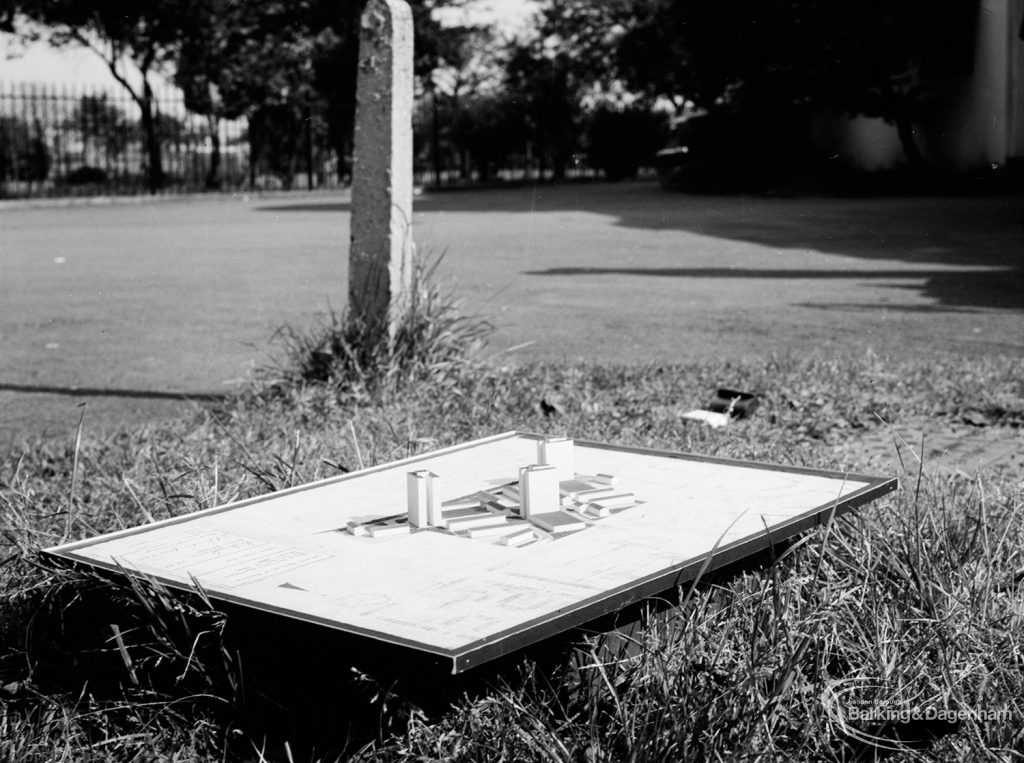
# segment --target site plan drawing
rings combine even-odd
[[[712,554],[712,568],[744,558],[895,489],[895,479],[751,463],[509,432],[267,495],[53,548],[45,554],[88,566],[143,575],[177,588],[190,589],[197,583],[212,597],[416,650],[450,662],[452,672],[460,672],[689,581]]]

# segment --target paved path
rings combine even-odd
[[[912,481],[922,470],[925,477],[953,472],[973,477],[979,473],[1001,471],[1016,478],[1020,487],[1024,486],[1024,432],[1015,428],[971,425],[967,423],[920,417],[910,417],[897,425],[859,432],[832,447],[843,463],[860,463],[868,465],[869,473],[908,476]]]
[[[466,309],[496,323],[495,351],[532,341],[519,356],[617,361],[692,361],[713,355],[738,358],[804,348],[833,352],[925,357],[943,349],[971,354],[1024,353],[1024,227],[1021,198],[830,199],[689,196],[663,192],[650,182],[442,193],[417,198],[414,235],[422,252],[446,255],[440,271],[466,301]],[[180,411],[179,393],[221,394],[266,358],[273,329],[285,323],[303,326],[329,306],[342,308],[345,289],[349,207],[346,196],[305,196],[268,198],[218,197],[59,207],[0,206],[0,446],[26,434],[66,434],[74,429],[84,399],[95,425],[140,422]]]

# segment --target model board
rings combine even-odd
[[[110,570],[135,571],[176,587],[191,588],[196,580],[211,596],[449,658],[456,673],[691,579],[712,551],[716,567],[759,551],[778,542],[894,489],[897,480],[722,460],[514,433],[507,433],[261,497],[49,549],[50,555]]]

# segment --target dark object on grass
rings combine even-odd
[[[977,427],[987,427],[990,423],[989,419],[981,412],[973,409],[965,411],[962,415],[962,420],[968,424]]]
[[[706,406],[707,410],[720,413],[728,413],[731,418],[749,418],[759,406],[759,399],[756,394],[737,391],[725,388],[719,388],[716,392],[714,397]]]
[[[538,408],[545,417],[549,417],[558,415],[562,415],[566,412],[560,395],[549,393],[542,397],[538,404]]]

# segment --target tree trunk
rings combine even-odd
[[[352,153],[352,144],[350,138],[343,139],[337,149],[337,179],[338,183],[343,185],[351,182],[351,166],[350,157]]]
[[[300,145],[294,133],[292,133],[292,139],[287,141],[286,148],[282,146],[287,151],[287,159],[285,167],[283,169],[284,174],[283,181],[285,190],[292,190],[294,186],[295,180],[299,165],[299,157]]]
[[[315,186],[314,183],[314,157],[313,134],[313,119],[311,106],[307,100],[305,111],[305,150],[307,190],[313,190]]]
[[[249,164],[249,186],[250,190],[254,190],[256,185],[256,164],[258,155],[257,150],[257,140],[253,123],[254,115],[249,115],[247,128],[248,132],[249,152],[248,160]]]
[[[894,119],[902,148],[911,168],[917,170],[924,169],[927,164],[915,140],[913,123],[904,109],[897,109]]]
[[[435,187],[440,188],[442,184],[441,172],[442,173],[440,150],[439,110],[438,109],[436,88],[431,86],[432,123],[431,126],[431,155],[433,166],[434,181]]]
[[[221,146],[219,132],[219,117],[210,114],[208,121],[210,129],[211,147],[210,163],[208,169],[205,181],[205,186],[207,190],[218,190],[221,186],[220,170],[221,160]]]
[[[567,172],[568,157],[566,152],[562,146],[557,146],[553,152],[552,163],[552,178],[554,182],[564,182]]]
[[[160,141],[156,116],[154,112],[154,99],[152,89],[148,81],[144,78],[143,85],[143,96],[139,103],[141,111],[141,122],[145,137],[148,166],[147,180],[150,193],[157,193],[163,185],[164,180]]]

